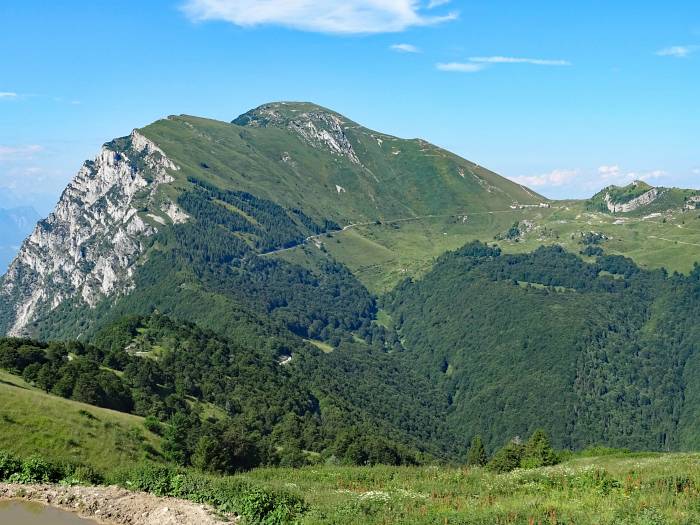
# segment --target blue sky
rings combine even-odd
[[[422,137],[553,197],[586,197],[605,185],[643,178],[653,184],[700,187],[700,7],[697,1],[611,1],[327,0],[148,0],[46,2],[42,0],[3,0],[0,9],[0,207],[30,204],[46,214],[84,159],[93,157],[102,143],[166,115],[185,113],[226,120],[262,103],[277,100],[308,100],[330,107],[371,128],[405,137]]]

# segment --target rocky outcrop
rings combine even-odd
[[[606,193],[604,200],[609,211],[615,213],[624,213],[633,211],[654,201],[659,196],[660,192],[658,188],[653,188],[639,196],[624,203],[616,203],[612,201],[609,193]]]
[[[308,110],[299,112],[295,109],[291,109],[286,103],[274,103],[262,106],[234,120],[235,124],[259,127],[275,126],[286,128],[295,132],[302,140],[316,148],[325,148],[336,154],[344,157],[354,164],[360,165],[361,163],[345,131],[346,123],[339,115],[318,106],[310,106]]]
[[[138,131],[134,131],[129,137],[106,144],[94,160],[85,162],[74,179],[64,191],[54,211],[37,225],[32,234],[24,242],[18,255],[0,284],[0,305],[8,334],[16,336],[24,333],[27,326],[43,312],[52,310],[65,301],[73,299],[94,307],[101,298],[128,292],[133,283],[134,266],[145,247],[144,240],[155,233],[159,221],[152,221],[137,211],[150,205],[160,209],[173,222],[182,222],[188,217],[171,201],[157,202],[157,188],[174,180],[170,173],[178,169],[162,150]]]

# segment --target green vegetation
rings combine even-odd
[[[320,467],[297,469],[259,469],[243,475],[246,479],[302,495],[310,507],[301,520],[304,525],[365,525],[394,524],[431,525],[438,523],[469,525],[552,523],[586,525],[690,525],[700,521],[700,510],[697,505],[697,488],[700,484],[700,456],[687,454],[629,455],[619,453],[611,456],[575,458],[556,466],[498,474],[483,468],[417,467]]]
[[[481,467],[412,466],[396,467],[384,466],[362,467],[320,466],[297,468],[266,468],[226,477],[211,476],[189,469],[144,464],[101,472],[84,465],[55,462],[36,456],[22,458],[0,451],[0,481],[87,484],[109,483],[162,496],[173,496],[211,505],[222,512],[237,513],[247,524],[352,525],[408,524],[425,525],[439,523],[470,525],[547,523],[575,523],[579,525],[690,525],[700,521],[697,494],[700,483],[700,457],[696,454],[632,454],[621,451],[605,451],[601,457],[593,450],[573,457],[556,466],[514,470],[503,475]]]
[[[223,513],[234,513],[244,519],[246,523],[266,525],[279,525],[292,522],[306,510],[306,505],[301,498],[281,491],[273,492],[241,479],[216,477],[189,470],[145,463],[127,467],[123,466],[109,471],[106,475],[86,465],[52,461],[38,455],[21,458],[0,450],[0,481],[23,484],[34,483],[57,483],[71,485],[115,484],[131,490],[148,492],[161,497],[175,497],[208,504]]]
[[[109,470],[118,466],[134,464],[148,457],[156,459],[160,456],[160,437],[144,428],[142,418],[60,398],[45,393],[29,385],[18,377],[0,370],[0,449],[26,457],[36,453],[41,453],[58,461],[88,464],[101,471]]]
[[[556,447],[576,450],[597,443],[640,450],[681,450],[697,448],[700,437],[695,431],[696,406],[684,400],[695,396],[700,385],[693,373],[700,343],[695,321],[700,303],[697,298],[699,269],[686,276],[639,269],[631,260],[618,256],[604,256],[589,264],[557,247],[543,247],[530,254],[506,255],[496,248],[476,242],[441,257],[431,272],[418,282],[406,281],[385,298],[383,307],[391,313],[406,351],[397,358],[411,363],[444,391],[450,399],[449,426],[463,436],[481,435],[488,450],[493,450],[514,436],[528,435],[541,426],[550,434]]]
[[[446,398],[407,366],[396,366],[385,352],[384,329],[373,325],[364,335],[367,341],[340,340],[338,352],[327,355],[311,346],[274,346],[263,350],[247,347],[192,325],[158,315],[146,318],[128,317],[98,333],[90,346],[78,342],[45,344],[28,340],[0,339],[0,366],[22,375],[29,383],[59,396],[112,407],[144,417],[148,429],[162,436],[162,457],[182,466],[194,465],[210,471],[228,473],[261,465],[302,465],[328,461],[353,464],[410,464],[450,454],[450,435],[439,418],[447,408]]]

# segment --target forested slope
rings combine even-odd
[[[577,449],[590,444],[605,443],[612,446],[659,450],[697,448],[697,413],[692,402],[700,387],[695,370],[700,341],[696,321],[700,306],[700,269],[687,276],[638,269],[631,260],[605,255],[592,265],[556,247],[541,248],[531,254],[503,255],[499,249],[476,243],[442,257],[423,281],[402,283],[385,301],[408,351],[402,356],[443,388],[451,400],[449,420],[454,429],[468,435],[482,434],[492,449],[515,435],[526,435],[541,426],[552,435],[557,446]]]

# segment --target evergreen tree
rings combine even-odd
[[[556,454],[551,445],[548,437],[544,431],[540,429],[535,431],[529,439],[525,446],[520,466],[523,468],[535,468],[543,466],[549,466],[558,463],[558,459]]]
[[[490,469],[498,473],[502,473],[509,472],[519,467],[523,456],[524,448],[519,439],[515,438],[495,453],[488,465]]]
[[[474,466],[485,466],[488,460],[481,436],[477,434],[472,440],[470,446],[467,456],[467,465]]]

